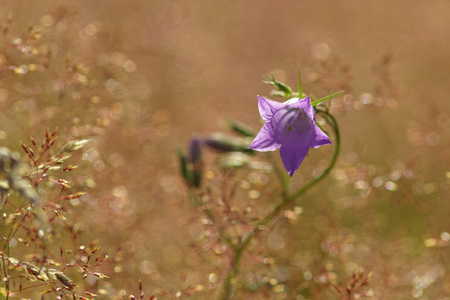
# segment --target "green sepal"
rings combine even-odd
[[[345,92],[344,91],[343,89],[342,91],[340,91],[336,93],[330,95],[320,99],[312,101],[311,104],[313,106],[315,106],[320,103],[327,100],[339,95]]]

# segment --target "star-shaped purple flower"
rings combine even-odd
[[[248,147],[258,151],[272,151],[280,149],[280,155],[285,168],[288,173],[291,177],[298,168],[308,153],[310,147],[317,148],[323,145],[332,144],[327,135],[319,128],[315,122],[315,113],[310,101],[309,96],[303,99],[293,98],[283,103],[270,100],[258,96],[258,104],[259,112],[265,123],[253,141]]]

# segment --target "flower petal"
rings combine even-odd
[[[272,127],[270,123],[265,123],[253,141],[248,147],[248,148],[260,151],[273,151],[279,149],[281,145],[278,141],[273,138],[273,132]]]
[[[327,135],[320,129],[315,122],[315,112],[308,96],[302,99],[296,98],[290,99],[283,103],[272,101],[258,96],[258,106],[260,114],[266,123],[263,126],[258,134],[248,148],[260,151],[272,151],[280,149],[280,155],[285,168],[288,173],[291,177],[299,167],[308,153],[310,147],[315,148],[332,143]]]
[[[274,113],[285,106],[285,104],[283,103],[278,102],[266,99],[260,96],[258,96],[258,104],[259,112],[263,120],[266,122],[270,121]]]
[[[284,103],[285,104],[292,108],[303,109],[306,114],[311,120],[315,121],[315,114],[314,109],[311,104],[310,99],[309,97],[306,97],[302,99],[297,98],[293,98],[289,100]]]
[[[307,144],[303,145],[299,148],[294,146],[291,144],[283,144],[280,149],[280,155],[284,166],[289,175],[292,177],[295,171],[297,170],[308,153],[309,147]]]
[[[305,115],[303,118],[297,118],[293,124],[293,129],[283,134],[281,138],[281,142],[280,155],[286,170],[291,177],[299,167],[307,154],[311,145],[310,143],[314,135],[314,129],[312,125],[313,121],[310,120],[308,116]]]
[[[317,148],[324,145],[332,144],[331,141],[327,135],[321,130],[319,126],[314,122],[313,126],[314,128],[314,134],[312,138],[311,139],[310,144],[311,148]]]

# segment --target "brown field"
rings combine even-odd
[[[0,166],[0,257],[0,299],[154,299],[450,299],[450,103],[448,99],[450,92],[450,2],[445,0],[317,1],[121,1],[24,1],[0,0],[0,142],[2,159]],[[282,101],[270,95],[271,87],[263,82],[263,75],[268,73],[297,90],[297,67],[301,68],[303,93],[321,98],[341,90],[346,92],[332,100],[330,110],[340,126],[341,153],[331,175],[279,212],[243,251],[237,273],[227,280],[239,244],[258,221],[283,197],[275,169],[244,167],[229,170],[218,167],[229,155],[203,149],[202,188],[188,188],[181,175],[177,149],[185,149],[194,133],[204,138],[217,131],[233,135],[225,126],[225,118],[232,118],[259,130],[261,123],[257,107],[257,94]],[[293,192],[324,169],[334,148],[327,146],[311,152],[289,183]],[[260,154],[248,157],[254,165],[282,167],[278,151],[268,157]],[[13,151],[20,152],[21,165],[15,168]],[[33,195],[39,198],[37,207],[28,211]],[[68,141],[85,141],[74,145],[61,149]],[[229,244],[221,235],[230,235]],[[228,283],[232,292],[226,297]]]

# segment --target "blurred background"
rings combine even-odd
[[[85,244],[95,240],[112,259],[104,271],[110,278],[102,281],[103,294],[115,295],[137,294],[139,277],[148,295],[164,291],[168,299],[175,298],[176,292],[199,285],[192,299],[215,299],[218,294],[217,280],[210,277],[226,268],[228,261],[217,254],[202,255],[197,242],[202,229],[192,220],[200,218],[188,200],[175,151],[177,147],[185,147],[195,132],[204,137],[213,132],[223,130],[223,117],[231,117],[258,129],[261,125],[257,107],[257,95],[270,97],[270,87],[263,83],[263,75],[272,72],[278,80],[297,87],[297,66],[301,67],[304,92],[319,98],[344,89],[346,93],[332,104],[342,132],[342,153],[338,167],[327,182],[304,197],[298,204],[302,211],[297,220],[275,236],[278,246],[269,247],[270,256],[277,258],[277,282],[264,293],[253,291],[240,295],[241,299],[340,299],[330,283],[333,279],[344,286],[358,266],[367,273],[373,270],[372,283],[365,296],[375,299],[450,299],[448,243],[450,236],[449,204],[450,164],[449,146],[450,122],[449,86],[450,54],[450,2],[445,0],[313,1],[176,1],[22,1],[0,0],[1,43],[0,64],[0,144],[20,152],[20,141],[28,142],[30,135],[41,141],[46,131],[57,127],[61,142],[85,138],[92,139],[73,174],[78,188],[89,193],[72,204],[74,225],[83,228]],[[308,158],[293,178],[293,185],[312,174],[316,162],[331,149],[321,149]]]

